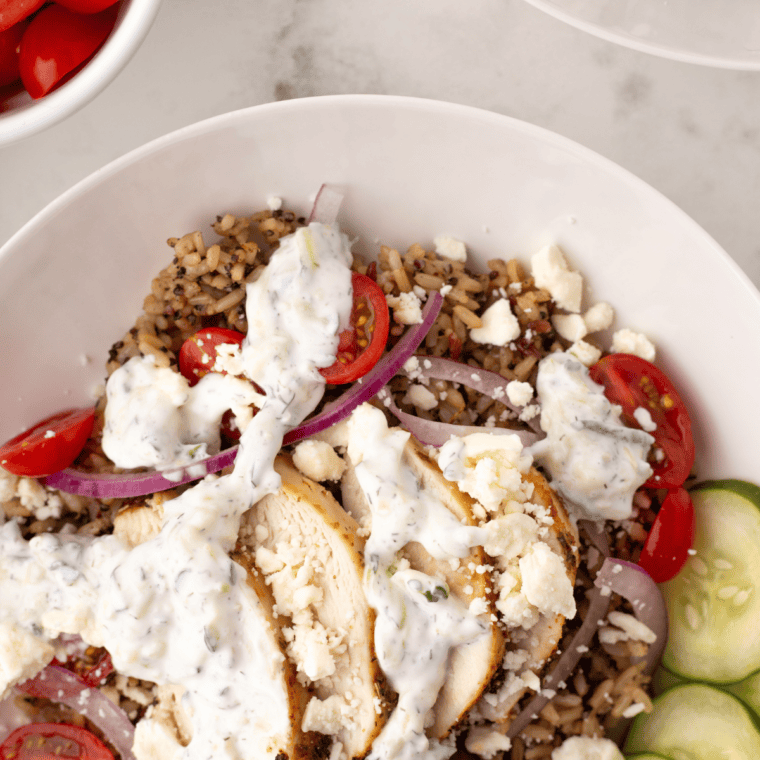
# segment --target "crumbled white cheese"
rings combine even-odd
[[[1,622],[0,627],[0,701],[7,697],[12,686],[18,682],[26,680],[34,676],[48,664],[55,654],[52,646],[44,640],[36,637],[19,626],[8,622]]]
[[[563,338],[569,341],[574,342],[581,340],[586,336],[587,332],[586,324],[583,317],[578,314],[554,314],[551,320],[556,332]]]
[[[608,616],[609,621],[614,625],[626,632],[631,640],[640,641],[650,644],[656,642],[657,636],[649,627],[632,615],[618,611],[611,611]]]
[[[283,204],[282,198],[272,195],[267,198],[266,204],[268,209],[274,211],[280,210],[282,208]]]
[[[297,444],[293,453],[293,461],[297,468],[307,477],[319,482],[340,480],[346,468],[346,463],[335,451],[332,446],[323,441],[308,439]]]
[[[500,752],[509,750],[511,747],[511,740],[504,734],[500,732],[484,726],[478,726],[471,728],[466,739],[465,746],[468,751],[481,757],[490,760],[496,756]]]
[[[420,409],[427,411],[434,409],[437,405],[438,401],[436,397],[429,389],[422,385],[418,384],[411,384],[408,389],[403,399],[404,403],[411,404]]]
[[[538,539],[538,525],[532,517],[523,513],[516,512],[504,515],[489,521],[484,526],[488,536],[483,545],[484,550],[492,557],[502,557],[507,561],[523,555],[530,545]]]
[[[572,619],[577,611],[573,594],[573,588],[562,559],[550,549],[548,545],[541,542],[537,542],[532,545],[530,550],[519,562],[522,579],[522,590],[529,602],[545,613],[560,614]]]
[[[653,363],[655,356],[655,346],[642,334],[625,328],[614,332],[612,340],[612,351],[616,353],[623,353],[632,354]]]
[[[136,760],[154,760],[159,757],[163,760],[178,760],[183,756],[184,748],[177,739],[176,733],[168,722],[160,721],[150,716],[146,716],[136,724],[132,750]]]
[[[599,302],[588,309],[583,316],[587,331],[590,333],[601,331],[610,327],[614,318],[614,312],[613,308],[609,303],[603,302]]]
[[[466,247],[464,243],[448,235],[440,235],[434,238],[434,244],[436,253],[445,258],[455,261],[464,262],[467,257]]]
[[[43,520],[51,517],[56,519],[60,517],[63,505],[62,499],[58,494],[48,491],[43,485],[33,478],[21,477],[16,484],[16,494],[19,498],[22,506],[33,511],[36,519]]]
[[[525,501],[529,498],[528,485],[523,483],[522,474],[530,468],[533,459],[523,451],[522,443],[517,435],[494,435],[486,433],[476,433],[467,436],[450,438],[438,451],[438,463],[445,478],[456,482],[460,490],[472,496],[488,512],[492,512],[506,499]]]
[[[515,380],[512,380],[507,384],[506,389],[507,396],[510,402],[516,406],[525,406],[532,400],[534,392],[532,385],[528,383]]]
[[[555,749],[551,755],[551,760],[625,760],[616,744],[609,739],[574,736],[566,739],[561,746]]]
[[[393,317],[396,322],[407,325],[418,324],[422,322],[422,317],[420,300],[415,293],[411,292],[406,293],[402,292],[398,296],[386,295],[386,300],[388,305],[393,311]]]
[[[307,706],[303,716],[301,728],[303,732],[314,731],[328,735],[333,735],[339,733],[343,725],[343,712],[347,707],[346,703],[341,695],[336,694],[328,697],[324,700],[320,700],[316,697],[312,697]]]
[[[559,307],[567,311],[576,313],[580,311],[582,292],[582,278],[579,273],[571,271],[561,250],[554,243],[544,247],[531,257],[532,275],[537,287],[547,290]]]
[[[511,309],[508,299],[499,299],[489,306],[481,316],[482,327],[470,329],[470,336],[476,343],[504,346],[520,336],[520,326],[518,321]]]
[[[648,432],[652,432],[657,429],[657,425],[653,420],[649,411],[642,407],[637,407],[632,414],[643,430]]]
[[[602,351],[595,346],[583,340],[578,340],[570,346],[567,352],[573,356],[585,366],[590,367],[601,359]]]
[[[538,404],[534,404],[527,406],[522,410],[518,416],[519,421],[527,422],[540,414],[541,409]]]

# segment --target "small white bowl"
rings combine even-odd
[[[280,196],[287,207],[306,215],[321,183],[330,183],[345,193],[338,220],[362,253],[377,254],[380,242],[405,250],[413,241],[432,248],[434,235],[446,234],[467,242],[471,264],[478,266],[495,257],[527,259],[545,243],[556,241],[585,280],[585,306],[604,300],[616,307],[615,329],[625,327],[644,333],[658,346],[657,363],[672,377],[692,411],[700,478],[734,477],[757,481],[760,404],[756,403],[760,360],[760,294],[724,251],[689,217],[656,191],[615,164],[562,137],[526,123],[477,109],[426,100],[378,96],[331,96],[267,104],[219,116],[162,137],[104,167],[68,191],[26,224],[0,251],[0,442],[55,412],[91,402],[91,388],[104,380],[107,351],[135,322],[153,278],[172,258],[166,239],[198,229],[214,240],[210,225],[218,213],[246,214],[266,207],[269,196]]]
[[[601,38],[639,51],[679,61],[720,68],[739,70],[760,70],[760,16],[758,0],[527,0],[531,4],[558,19]]]
[[[66,118],[89,102],[111,82],[131,58],[147,34],[157,14],[162,0],[124,0],[119,12],[115,26],[105,43],[92,59],[76,76],[56,90],[38,100],[33,100],[24,90],[3,102],[3,108],[0,112],[0,146],[9,144],[42,131]]]

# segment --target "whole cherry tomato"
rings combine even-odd
[[[117,0],[55,0],[56,3],[76,13],[87,14],[97,13],[113,5]]]
[[[695,527],[695,514],[693,504],[687,491],[683,488],[676,488],[668,492],[651,527],[640,556],[639,565],[648,572],[655,582],[662,583],[674,578],[687,561],[689,549],[693,546]]]
[[[7,30],[19,22],[27,18],[44,4],[45,0],[0,0],[0,32]]]
[[[22,21],[8,29],[0,32],[0,87],[16,82],[20,78],[18,49],[21,38],[28,24],[26,21]]]
[[[0,746],[0,760],[51,760],[59,758],[70,760],[114,760],[114,756],[98,738],[84,728],[66,724],[49,723],[45,724],[32,724],[21,726],[10,733]]]
[[[605,394],[610,401],[621,406],[624,420],[631,426],[640,426],[633,413],[640,408],[647,411],[656,427],[651,433],[655,440],[653,456],[649,462],[654,473],[644,485],[653,488],[676,488],[682,485],[689,475],[695,459],[695,448],[691,430],[691,421],[685,405],[666,374],[650,362],[630,354],[616,353],[605,357],[590,368],[590,376],[596,382],[604,386]]]
[[[381,357],[385,348],[389,330],[389,314],[385,296],[381,288],[369,277],[352,272],[353,304],[351,319],[351,327],[340,334],[335,363],[319,371],[328,383],[336,385],[354,381],[368,373]]]
[[[43,477],[59,471],[69,466],[81,452],[92,431],[96,411],[90,407],[86,409],[70,409],[47,418],[0,446],[0,466],[16,475],[32,477]]]
[[[226,344],[241,345],[245,337],[242,333],[229,329],[217,327],[208,327],[200,330],[185,341],[180,349],[178,360],[180,372],[188,381],[191,386],[196,385],[203,376],[212,371],[217,357],[217,346]]]
[[[117,9],[115,5],[100,13],[88,15],[75,13],[57,4],[51,4],[40,11],[30,22],[21,40],[19,48],[19,69],[24,86],[33,99],[42,98],[63,81],[65,77],[90,58],[108,37],[116,21]]]

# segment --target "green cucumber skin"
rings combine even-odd
[[[691,488],[690,492],[706,490],[724,490],[732,492],[755,504],[760,508],[760,486],[748,482],[735,479],[722,479],[720,480],[714,480],[704,481]]]
[[[640,714],[634,720],[623,749],[626,756],[642,760],[648,756],[657,757],[688,757],[694,760],[710,760],[714,757],[729,758],[733,760],[757,760],[760,756],[760,731],[750,709],[742,701],[726,691],[708,684],[698,683],[684,683],[672,687],[654,700],[654,710],[649,714]],[[698,737],[702,720],[713,721],[723,713],[726,727],[719,726],[719,735],[711,734],[719,746],[711,749],[704,745],[706,737]],[[688,719],[676,713],[684,711],[683,704],[687,704]],[[663,736],[668,746],[662,746]],[[672,755],[661,755],[664,750]],[[699,714],[704,707],[704,715]],[[700,743],[695,749],[695,741]]]
[[[760,671],[760,651],[741,664],[719,651],[707,654],[709,650],[704,649],[712,634],[707,630],[697,631],[692,642],[696,644],[699,659],[695,660],[696,665],[689,663],[686,654],[693,648],[688,644],[691,634],[681,616],[680,624],[676,613],[685,613],[682,606],[671,606],[685,577],[680,573],[675,579],[662,586],[670,612],[672,637],[664,653],[663,663],[669,671],[685,680],[702,682],[724,687],[728,684],[739,682]],[[692,495],[725,500],[728,504],[734,499],[738,516],[749,522],[753,522],[752,512],[756,510],[758,523],[760,524],[760,487],[751,483],[734,479],[703,481],[691,489]],[[720,522],[720,513],[709,510],[704,514],[713,516],[705,519]],[[702,550],[710,550],[710,541],[702,540]],[[757,572],[757,561],[753,572],[749,573],[749,582]],[[752,652],[760,648],[756,635]],[[760,576],[756,585],[760,593]],[[760,536],[758,542],[758,555],[760,555]],[[719,540],[715,545],[718,549],[722,546]],[[724,540],[723,547],[732,545]],[[699,523],[696,535],[699,541]],[[699,503],[695,497],[695,507]],[[696,514],[699,521],[699,508]]]
[[[673,759],[664,755],[656,753],[647,752],[647,753],[636,754],[627,756],[625,760],[671,760]]]

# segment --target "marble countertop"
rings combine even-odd
[[[372,93],[416,96],[472,105],[521,119],[567,136],[625,167],[668,197],[703,226],[760,288],[760,73],[715,69],[657,58],[600,40],[550,17],[521,0],[385,0],[381,2],[333,0],[165,0],[146,41],[114,82],[82,110],[45,132],[0,149],[0,245],[51,200],[91,172],[149,140],[207,117],[272,100],[341,93]]]

